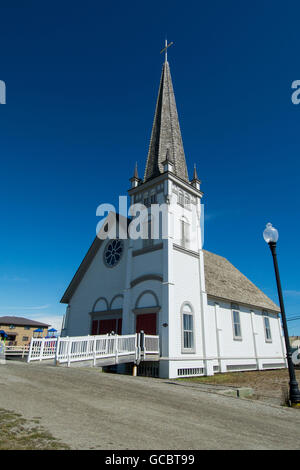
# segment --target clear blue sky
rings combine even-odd
[[[300,232],[299,205],[299,137],[300,107],[291,103],[291,82],[300,78],[299,45],[299,24],[300,6],[298,1],[255,0],[247,3],[239,0],[191,1],[127,1],[101,2],[92,0],[80,1],[3,1],[1,5],[0,24],[1,61],[0,78],[7,84],[7,105],[0,105],[1,217],[0,313],[56,320],[66,309],[59,300],[93,239],[97,222],[96,207],[103,202],[117,203],[118,194],[126,194],[135,161],[143,174],[147,153],[162,62],[160,52],[167,32],[169,41],[174,41],[169,57],[190,176],[195,161],[202,184],[206,213],[205,248],[226,257],[277,303],[277,296],[271,254],[262,237],[265,224],[270,220],[280,231],[278,254],[288,316],[300,314],[300,289],[298,236]],[[300,335],[300,322],[290,322],[290,333]]]

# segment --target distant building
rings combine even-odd
[[[29,343],[31,339],[34,334],[34,330],[39,329],[43,331],[38,335],[43,337],[47,336],[48,330],[49,325],[41,322],[36,321],[21,317],[13,316],[2,316],[0,319],[0,330],[3,330],[8,336],[6,342],[9,345],[21,346]]]
[[[299,341],[300,343],[300,336],[290,336],[290,341],[291,345],[294,341]]]

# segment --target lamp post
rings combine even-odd
[[[289,337],[284,305],[281,284],[279,273],[276,250],[276,244],[278,240],[279,235],[277,230],[271,225],[273,224],[268,223],[263,233],[264,240],[268,243],[272,254],[274,265],[276,279],[281,313],[283,327],[284,333],[287,356],[288,367],[290,380],[289,384],[290,390],[290,401],[293,407],[294,406],[300,407],[300,393],[297,382],[295,374],[294,365],[292,359],[292,353],[290,345]]]

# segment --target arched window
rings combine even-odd
[[[159,303],[158,304],[158,299],[156,295],[153,291],[149,290],[147,290],[142,293],[139,296],[136,302],[135,308],[143,308],[158,307]]]
[[[182,352],[194,352],[194,317],[192,308],[189,303],[184,303],[181,310],[182,324]]]
[[[92,310],[95,312],[103,311],[107,311],[109,309],[108,302],[105,297],[99,297],[95,302]]]

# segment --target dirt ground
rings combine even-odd
[[[39,418],[35,417],[29,420],[23,418],[21,414],[10,410],[0,409],[0,450],[68,450],[69,447],[55,438],[41,427]]]
[[[208,385],[177,381],[103,373],[98,368],[76,367],[72,368],[56,367],[40,363],[29,364],[8,360],[6,365],[0,366],[0,408],[21,414],[15,419],[24,419],[36,425],[43,434],[36,437],[44,441],[37,444],[44,445],[48,439],[50,448],[57,446],[68,446],[72,449],[137,450],[141,449],[162,450],[193,449],[300,449],[300,410],[271,405],[257,400],[249,400],[225,396],[204,390]],[[20,442],[16,441],[14,449],[20,448]],[[8,415],[6,419],[16,418]]]
[[[284,404],[288,391],[289,378],[288,369],[282,369],[278,370],[236,372],[232,373],[218,374],[211,377],[204,377],[185,379],[179,379],[184,381],[207,384],[237,387],[249,387],[253,389],[255,393],[255,397],[258,399],[269,400],[271,402],[279,404]],[[296,370],[296,377],[300,387],[300,370]]]

